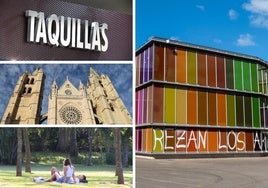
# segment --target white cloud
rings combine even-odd
[[[266,0],[250,0],[250,2],[249,3],[245,3],[243,4],[243,8],[251,13],[250,17],[250,23],[255,26],[259,27],[263,27],[268,29],[268,1]]]
[[[241,34],[237,40],[237,45],[240,46],[255,46],[255,42],[254,42],[252,37],[251,35],[247,33],[248,34]]]
[[[214,41],[213,42],[218,44],[222,43],[222,40],[217,38],[216,38],[212,40]]]
[[[229,15],[230,20],[236,20],[238,18],[238,14],[235,10],[231,9],[230,9],[228,13]]]
[[[205,6],[201,5],[196,5],[196,8],[201,9],[199,10],[204,11],[205,10]]]

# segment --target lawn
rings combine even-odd
[[[0,166],[0,187],[6,187],[10,188],[12,187],[16,188],[25,187],[29,188],[30,187],[36,187],[40,188],[47,187],[102,187],[111,187],[111,188],[115,187],[124,188],[133,187],[133,177],[132,168],[124,169],[124,175],[125,185],[117,185],[117,178],[114,171],[115,167],[114,166],[106,165],[92,166],[88,167],[84,165],[75,165],[76,171],[75,175],[83,174],[87,176],[88,183],[84,184],[63,184],[51,182],[40,183],[36,183],[31,180],[35,177],[39,177],[48,178],[50,175],[50,171],[51,165],[47,165],[33,164],[31,173],[25,173],[23,168],[22,177],[16,177],[16,166]],[[55,166],[59,169],[63,168],[59,165]]]

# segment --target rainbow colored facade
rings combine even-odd
[[[267,148],[266,144],[268,129],[268,110],[267,106],[268,100],[268,66],[266,62],[256,57],[210,48],[169,40],[158,38],[153,38],[136,51],[136,152],[146,154],[165,154],[214,153],[267,153]]]

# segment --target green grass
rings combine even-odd
[[[23,170],[22,177],[16,177],[16,166],[0,166],[0,187],[9,187],[7,188],[16,187],[36,187],[40,188],[47,187],[121,187],[123,188],[132,187],[132,169],[124,169],[124,175],[125,185],[117,185],[117,178],[114,174],[114,166],[100,166],[88,167],[84,166],[76,165],[76,175],[85,174],[89,183],[83,184],[70,184],[72,185],[55,183],[51,182],[39,183],[32,182],[33,177],[38,177],[49,178],[50,174],[50,170],[51,166],[41,165],[32,165],[32,173],[25,173]]]
[[[72,161],[75,167],[75,175],[83,174],[87,176],[88,183],[84,184],[62,184],[50,182],[40,183],[36,183],[32,181],[33,178],[38,177],[49,178],[50,174],[50,170],[52,166],[57,167],[62,172],[62,162],[65,157],[70,157],[67,155],[56,153],[43,153],[33,152],[32,157],[31,173],[25,173],[23,167],[22,176],[20,177],[16,177],[16,166],[10,166],[0,165],[0,187],[16,188],[37,187],[39,188],[50,187],[98,187],[102,188],[103,187],[116,188],[114,187],[125,188],[133,187],[133,174],[132,167],[124,169],[124,175],[125,185],[117,185],[117,178],[115,175],[115,166],[111,165],[98,165],[88,166],[84,165],[86,160],[84,156],[80,156]],[[96,162],[96,164],[100,162]]]

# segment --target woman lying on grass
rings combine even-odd
[[[65,176],[64,175],[62,176],[59,171],[56,167],[52,167],[51,170],[51,177],[48,179],[44,181],[47,182],[53,182],[55,181],[61,183],[65,182],[66,183],[87,183],[86,176],[84,175],[80,175],[76,177],[74,176],[69,177],[71,178],[65,178],[66,179],[68,179],[68,181],[64,180],[64,178],[66,175],[67,177],[67,168],[65,168],[65,170],[64,174],[66,174]],[[73,173],[74,175],[74,172]]]

